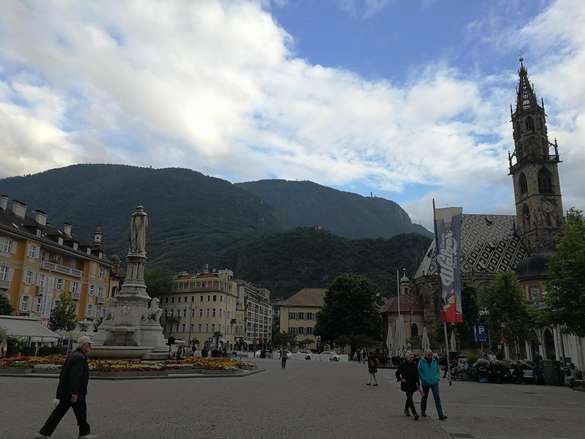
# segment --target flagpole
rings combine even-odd
[[[452,381],[450,365],[450,358],[448,342],[448,337],[446,321],[443,320],[444,333],[445,345],[446,358],[447,362],[447,368],[449,380],[449,385],[452,386]],[[433,217],[435,237],[435,253],[438,257],[439,246],[438,241],[437,225],[436,221],[435,208],[435,202],[434,197],[432,201],[433,211]],[[437,270],[439,274],[440,279],[440,266],[437,262]]]

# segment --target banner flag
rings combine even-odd
[[[448,323],[462,323],[463,321],[461,298],[461,287],[460,264],[462,224],[462,213],[463,209],[458,207],[442,208],[434,209],[435,231],[435,242],[438,271],[441,281],[441,289],[442,293],[441,302],[441,320]]]

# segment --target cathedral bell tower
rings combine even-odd
[[[563,211],[558,171],[559,156],[557,142],[550,143],[547,135],[546,116],[543,100],[539,104],[533,88],[528,79],[528,74],[521,57],[516,108],[514,112],[511,106],[511,119],[513,126],[514,152],[509,155],[509,172],[512,176],[515,194],[517,232],[520,236],[530,254],[544,254],[552,252],[554,248],[554,236],[563,223]]]

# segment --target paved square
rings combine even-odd
[[[90,381],[88,404],[89,420],[94,432],[105,439],[132,438],[157,438],[196,439],[274,438],[285,439],[328,438],[374,439],[381,438],[539,438],[584,439],[585,392],[574,392],[566,388],[468,383],[457,382],[451,388],[443,382],[441,389],[448,420],[444,422],[437,421],[432,400],[428,411],[431,417],[417,422],[403,416],[403,395],[395,381],[393,371],[383,370],[379,375],[380,387],[367,387],[367,370],[365,365],[291,360],[284,371],[277,360],[257,360],[258,365],[267,371],[245,378],[153,380],[143,381]],[[57,383],[55,379],[0,378],[0,439],[24,439],[33,436],[48,415]],[[77,436],[74,415],[69,413],[52,437],[59,439],[72,439]]]

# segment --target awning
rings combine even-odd
[[[55,341],[61,338],[58,334],[41,325],[40,319],[27,317],[15,316],[0,316],[0,327],[5,330],[8,336],[19,338],[29,338],[33,341],[51,341],[49,340]]]

